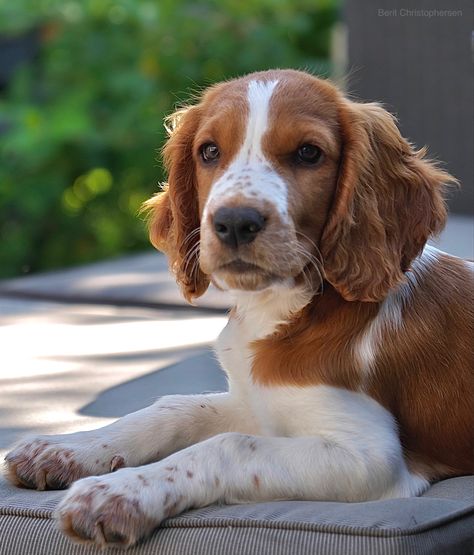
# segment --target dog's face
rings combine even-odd
[[[297,86],[292,79],[283,80],[276,77],[265,81],[249,78],[239,81],[237,87],[232,83],[224,84],[204,101],[201,122],[194,138],[193,151],[201,219],[200,265],[202,270],[222,288],[255,290],[302,275],[304,269],[317,258],[316,248],[334,195],[340,149],[336,109],[324,93],[324,84],[309,77],[305,87]]]
[[[322,279],[329,280],[347,300],[378,300],[403,277],[403,272],[423,246],[429,234],[442,226],[445,214],[439,188],[450,177],[425,160],[400,135],[391,115],[375,104],[357,104],[346,99],[332,84],[289,69],[254,74],[212,87],[204,94],[200,103],[178,113],[174,120],[174,129],[164,150],[164,159],[169,172],[169,184],[165,192],[147,202],[152,212],[151,237],[155,245],[169,254],[173,268],[187,298],[201,295],[210,280],[223,289],[260,290],[278,282],[293,283],[303,279],[309,286],[318,287]]]

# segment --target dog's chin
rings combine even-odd
[[[219,289],[228,290],[261,291],[277,283],[282,281],[283,278],[252,264],[246,263],[240,262],[224,265],[212,273],[212,281]]]

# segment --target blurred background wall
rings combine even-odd
[[[339,0],[19,0],[9,2],[0,0],[0,276],[12,276],[92,261],[146,248],[148,243],[144,222],[136,215],[142,202],[158,189],[163,174],[158,154],[165,138],[163,117],[211,83],[251,71],[276,67],[294,67],[337,79],[349,68],[348,90],[365,100],[381,100],[399,117],[404,134],[420,145],[425,144],[472,190],[472,133],[466,129],[472,122],[472,78],[469,65],[471,9],[464,0],[451,0],[449,9],[462,9],[461,17],[381,17],[377,10],[394,8],[387,0],[349,0],[345,5]],[[466,210],[470,196],[453,198],[452,208]]]
[[[344,13],[348,31],[348,57],[349,89],[361,99],[382,101],[389,110],[397,116],[403,134],[419,146],[428,145],[429,155],[440,160],[463,183],[460,192],[452,194],[449,203],[452,211],[473,215],[474,207],[473,160],[474,154],[474,82],[472,68],[473,0],[414,0],[407,2],[388,0],[347,0]]]

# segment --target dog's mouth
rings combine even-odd
[[[253,263],[247,262],[241,259],[236,259],[219,267],[219,271],[227,272],[233,274],[248,274],[246,273],[269,274],[263,268]]]
[[[251,291],[255,291],[263,289],[282,279],[270,271],[254,263],[237,258],[220,266],[215,273],[215,277],[222,283],[225,284],[224,288],[237,289]]]

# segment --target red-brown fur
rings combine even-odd
[[[193,141],[200,122],[200,107],[194,107],[180,114],[179,132],[172,134],[163,151],[164,162],[168,173],[168,183],[162,192],[151,199],[145,205],[145,209],[150,211],[150,238],[155,247],[167,253],[170,265],[186,299],[190,300],[203,294],[209,285],[209,279],[203,274],[198,265],[194,265],[187,256],[195,248],[199,241],[199,234],[189,235],[198,228],[200,223],[197,186],[193,156]]]
[[[407,141],[402,138],[391,115],[376,104],[346,103],[341,106],[339,114],[343,143],[341,166],[335,202],[324,231],[321,247],[324,259],[326,277],[347,300],[376,301],[383,299],[389,290],[404,280],[403,272],[407,270],[411,262],[421,251],[429,236],[438,233],[443,228],[446,218],[446,210],[442,195],[443,185],[455,181],[450,175],[436,167],[434,163],[424,158],[425,150],[415,151]]]

